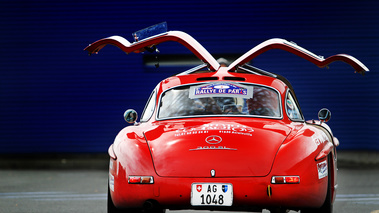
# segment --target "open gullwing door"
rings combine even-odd
[[[136,32],[133,35],[136,41],[132,43],[120,36],[113,36],[99,40],[91,44],[84,49],[90,54],[97,53],[105,46],[109,44],[119,47],[123,51],[127,53],[133,52],[138,53],[142,52],[146,50],[152,51],[156,49],[156,45],[164,42],[171,41],[177,42],[183,45],[193,53],[201,60],[208,65],[209,69],[213,71],[218,71],[220,65],[214,57],[195,39],[186,33],[179,31],[167,31],[167,25],[165,22],[158,24]],[[327,66],[334,61],[342,61],[352,66],[357,73],[363,74],[369,70],[366,66],[357,59],[350,55],[344,54],[338,54],[325,58],[317,55],[295,44],[284,39],[274,38],[265,41],[251,49],[228,66],[228,70],[234,69],[247,63],[259,55],[271,49],[281,49],[290,52],[307,60],[322,68]]]
[[[145,38],[141,40],[137,39],[135,42],[131,43],[126,39],[120,36],[112,36],[107,38],[101,39],[91,44],[84,49],[88,51],[90,55],[91,54],[99,52],[103,47],[109,44],[119,47],[123,51],[127,53],[136,52],[134,53],[139,53],[149,49],[153,48],[157,45],[164,42],[171,41],[177,42],[183,45],[193,53],[201,60],[208,65],[210,70],[216,71],[221,66],[210,53],[196,40],[192,37],[186,33],[179,31],[169,31],[157,35],[153,35],[149,37]],[[136,33],[132,35],[136,37]]]
[[[323,56],[319,56],[303,48],[292,42],[290,42],[284,39],[277,38],[273,38],[265,41],[260,44],[256,46],[233,62],[233,63],[228,66],[229,71],[235,67],[240,66],[248,62],[256,57],[261,54],[271,49],[281,49],[287,51],[305,59],[313,63],[319,67],[322,68],[327,66],[331,63],[337,61],[342,61],[348,64],[354,68],[357,73],[363,74],[369,70],[364,64],[354,57],[350,55],[344,54],[339,54],[331,56],[325,59]]]

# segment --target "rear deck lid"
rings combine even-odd
[[[215,172],[215,177],[224,177],[265,176],[270,172],[274,159],[279,148],[286,137],[290,132],[290,128],[276,122],[269,121],[265,122],[251,122],[248,126],[246,123],[230,122],[221,122],[206,123],[195,125],[185,125],[181,128],[171,128],[160,126],[144,133],[150,148],[156,171],[159,176],[174,177],[211,177],[211,170]]]

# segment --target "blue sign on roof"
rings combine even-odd
[[[132,34],[132,37],[133,35],[135,41],[137,42],[147,38],[167,32],[167,22],[163,22],[146,28],[138,31]]]

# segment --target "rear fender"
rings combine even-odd
[[[133,205],[132,203],[128,203],[130,199],[124,199],[133,197],[133,192],[128,189],[129,185],[128,180],[129,175],[153,176],[153,178],[156,176],[149,149],[142,133],[137,130],[134,126],[130,126],[123,129],[117,136],[114,142],[109,149],[112,155],[112,149],[116,158],[110,157],[109,172],[109,183],[112,200],[115,206]],[[138,185],[134,185],[134,187],[138,187]]]
[[[135,174],[142,175],[151,175],[155,174],[150,152],[148,145],[146,141],[142,132],[136,131],[135,127],[127,127],[120,132],[116,138],[114,144],[112,145],[113,147],[114,154],[116,157],[118,172],[119,173],[121,172],[118,170],[125,170],[125,173],[135,175]]]
[[[317,135],[318,131],[314,131],[314,128],[304,128],[301,130],[296,132],[294,131],[289,135],[280,148],[276,156],[273,167],[272,172],[286,173],[299,171],[306,170],[307,166],[303,163],[310,164],[314,164],[317,154],[321,151],[324,146],[319,140]]]
[[[300,181],[299,185],[293,185],[294,191],[297,186],[299,188],[293,193],[301,193],[301,197],[305,199],[314,201],[312,205],[315,207],[321,206],[326,198],[328,179],[324,171],[319,170],[319,167],[324,166],[327,161],[327,158],[323,158],[317,161],[315,159],[316,157],[330,142],[324,133],[315,127],[304,125],[304,127],[297,131],[293,131],[282,145],[278,152],[274,162],[272,170],[270,174],[270,178],[273,176],[284,176],[288,175],[293,176],[300,176]],[[275,190],[279,190],[283,186],[279,184],[272,184],[272,193],[275,197]]]

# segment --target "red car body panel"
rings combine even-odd
[[[233,206],[258,206],[263,207],[274,206],[313,207],[321,206],[325,199],[328,178],[318,179],[316,155],[322,150],[324,144],[332,142],[325,141],[318,145],[312,138],[317,135],[318,128],[311,125],[291,124],[281,130],[283,124],[274,123],[269,121],[273,127],[278,126],[276,134],[283,136],[288,129],[292,129],[288,139],[283,142],[278,150],[273,163],[268,166],[268,174],[254,174],[255,169],[261,170],[266,167],[261,165],[267,164],[264,160],[266,147],[259,146],[255,147],[257,152],[252,151],[253,163],[248,158],[243,163],[245,153],[250,150],[242,150],[243,146],[237,145],[233,147],[242,149],[237,151],[221,150],[198,150],[196,154],[201,152],[197,160],[193,157],[188,159],[185,153],[190,153],[191,144],[186,146],[187,150],[183,151],[174,146],[171,150],[168,144],[174,140],[163,140],[162,149],[166,148],[168,152],[179,152],[180,156],[176,159],[169,158],[152,160],[148,146],[145,142],[130,141],[124,138],[121,144],[118,160],[111,160],[111,167],[110,174],[115,177],[114,184],[115,191],[111,193],[114,204],[119,207],[141,207],[146,200],[156,200],[162,205],[172,209],[181,208],[191,208],[190,201],[191,191],[190,187],[192,183],[201,182],[207,182],[232,183],[234,188]],[[287,175],[289,174],[301,176],[301,183],[288,185],[274,185],[270,183],[272,175]],[[151,185],[134,185],[128,184],[127,175],[153,175],[155,183]],[[169,172],[180,173],[169,177],[162,176],[157,168],[161,169],[160,166],[166,166]],[[225,159],[229,154],[224,152],[236,152],[241,155],[239,159]],[[267,196],[267,188],[269,184],[272,188],[272,197]],[[209,134],[199,134],[199,141],[204,142],[204,137]],[[216,169],[216,176],[211,178],[210,169]],[[156,165],[153,161],[164,161],[166,165]],[[251,168],[243,174],[246,169],[246,162],[248,161]],[[263,158],[262,162],[254,162],[257,158]],[[144,124],[140,127],[148,128],[149,124]],[[267,136],[259,139],[265,141]],[[123,131],[119,134],[126,136]],[[121,152],[121,150],[128,150],[128,152]],[[168,126],[176,124],[167,123]],[[225,130],[212,130],[216,132]],[[176,162],[183,164],[178,166]],[[334,171],[333,175],[336,179]]]
[[[264,121],[259,120],[251,122],[250,119],[240,119],[236,122],[232,122],[228,119],[202,119],[210,121],[200,123],[191,121],[186,122],[182,128],[174,128],[170,131],[163,131],[159,128],[146,132],[145,135],[149,145],[154,163],[157,175],[164,177],[209,177],[212,169],[216,170],[216,177],[260,177],[265,176],[269,173],[276,154],[279,148],[291,129],[285,126],[277,125],[271,121]],[[206,142],[207,137],[213,140],[212,136],[222,137],[222,141],[210,144]],[[167,125],[175,126],[175,122]],[[263,139],[269,134],[270,138]],[[167,162],[170,162],[170,166],[167,166]],[[265,155],[261,154],[264,151]]]
[[[360,61],[349,55],[339,54],[325,59],[283,39],[271,39],[256,46],[227,67],[222,67],[197,41],[187,34],[177,31],[171,31],[132,43],[119,36],[114,36],[97,41],[86,48],[89,53],[96,53],[107,44],[115,45],[127,53],[144,51],[144,47],[150,47],[166,41],[175,41],[181,43],[207,64],[211,72],[187,73],[169,77],[159,83],[152,98],[154,106],[151,116],[146,120],[133,126],[129,126],[120,131],[115,140],[108,150],[110,157],[109,174],[110,204],[118,208],[143,208],[147,201],[155,201],[161,208],[176,209],[186,209],[190,208],[236,210],[244,209],[285,208],[298,210],[304,208],[318,208],[328,203],[326,197],[331,196],[331,205],[335,199],[337,182],[336,147],[339,143],[326,124],[318,121],[306,123],[302,117],[296,120],[289,117],[287,110],[289,94],[293,88],[275,75],[268,75],[237,71],[238,68],[265,51],[275,48],[286,50],[310,61],[320,67],[324,67],[336,60],[341,60],[349,64],[358,72],[362,74],[369,70]],[[231,115],[215,115],[169,118],[159,118],[158,109],[161,105],[163,93],[179,86],[216,82],[238,82],[264,86],[277,92],[279,96],[280,116],[272,118]],[[191,185],[195,183],[227,183],[233,186],[233,203],[231,207],[208,206],[191,206]],[[299,177],[300,181],[293,184],[279,184],[273,181],[274,177],[293,176]],[[130,176],[153,177],[153,183],[145,184],[132,184],[127,181]]]

